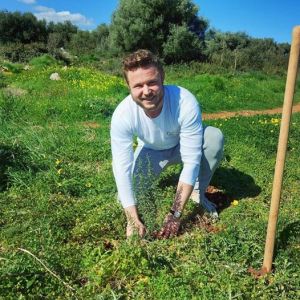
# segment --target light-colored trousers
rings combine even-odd
[[[180,144],[170,149],[164,150],[153,150],[142,146],[138,146],[135,151],[134,155],[133,178],[137,200],[140,192],[144,193],[147,188],[151,187],[154,181],[167,166],[174,164],[182,163],[180,152]],[[201,159],[199,175],[194,186],[194,191],[200,194],[200,202],[205,196],[205,192],[209,184],[214,172],[220,163],[223,155],[224,141],[224,137],[221,131],[217,128],[210,126],[204,126],[203,146],[202,157]]]

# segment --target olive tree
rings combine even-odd
[[[110,29],[110,44],[112,49],[119,53],[129,52],[141,48],[146,48],[158,54],[167,56],[169,61],[171,58],[171,45],[173,45],[179,52],[183,50],[182,47],[186,48],[190,48],[196,45],[197,51],[200,49],[197,40],[203,40],[205,31],[207,27],[207,22],[197,16],[198,8],[192,1],[188,0],[120,0],[118,8],[113,14]],[[179,32],[184,33],[185,45],[179,36]],[[166,51],[163,47],[167,47]]]

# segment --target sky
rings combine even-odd
[[[283,1],[269,0],[253,0],[249,1],[233,0],[193,0],[199,9],[198,15],[208,20],[210,28],[214,28],[223,32],[244,32],[252,37],[261,38],[273,38],[277,43],[291,42],[291,36],[292,28],[296,25],[300,25],[300,0],[287,0]],[[87,0],[83,1],[79,0],[0,0],[0,10],[16,11],[23,12],[32,12],[39,19],[45,19],[48,21],[61,22],[69,20],[83,30],[92,30],[102,23],[110,24],[112,14],[118,7],[118,0]]]

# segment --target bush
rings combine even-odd
[[[34,58],[29,61],[29,64],[35,67],[39,67],[39,68],[51,66],[56,65],[58,62],[51,56],[46,54],[38,57],[36,57]]]
[[[0,45],[0,56],[3,56],[4,58],[9,60],[13,62],[27,62],[31,59],[37,56],[47,53],[47,51],[46,47],[44,43],[32,43],[28,44],[16,43],[9,43],[4,45]]]
[[[201,58],[202,54],[203,47],[199,38],[195,33],[189,31],[188,27],[184,25],[182,26],[178,26],[174,25],[171,29],[170,34],[167,40],[163,45],[163,56],[166,63],[174,63],[185,62]]]
[[[2,65],[3,66],[7,68],[8,70],[9,71],[16,74],[21,73],[22,69],[23,71],[23,66],[20,64],[7,62],[3,62]]]
[[[121,0],[117,9],[113,14],[111,24],[109,28],[109,43],[113,50],[117,50],[119,53],[130,52],[139,49],[148,49],[160,55],[164,52],[164,42],[172,35],[173,27],[186,28],[190,31],[198,38],[203,35],[207,27],[207,22],[199,18],[197,14],[198,10],[197,6],[191,0],[175,0],[171,1],[153,0],[152,1],[146,0],[134,1],[136,0]],[[188,43],[186,50],[190,45]]]
[[[107,73],[122,77],[123,77],[122,67],[121,60],[122,62],[122,58],[120,57],[115,57],[111,58],[101,59],[99,58],[97,62],[93,64],[95,67],[97,69],[105,73]]]

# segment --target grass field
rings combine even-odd
[[[248,272],[248,267],[261,268],[280,122],[280,115],[214,120],[207,122],[222,129],[226,137],[225,156],[211,183],[225,192],[230,200],[220,214],[220,220],[211,231],[200,223],[198,207],[189,202],[184,213],[182,228],[178,237],[168,240],[125,240],[125,217],[115,198],[116,190],[112,173],[109,133],[110,117],[117,104],[128,92],[122,79],[90,69],[52,67],[6,74],[4,80],[9,87],[1,90],[0,105],[0,299],[300,299],[300,273],[300,186],[299,182],[300,114],[293,114],[291,126],[277,234],[277,240],[274,261],[274,272],[256,280]],[[285,78],[260,74],[206,74],[187,70],[169,69],[166,75],[167,83],[179,84],[191,90],[201,102],[204,113],[231,110],[272,108],[282,105]],[[154,193],[158,210],[153,212],[154,221],[152,227],[158,227],[171,204],[179,171],[177,166],[164,173]],[[49,77],[54,70],[60,73],[61,81],[50,81]],[[298,91],[295,102],[300,100]]]

